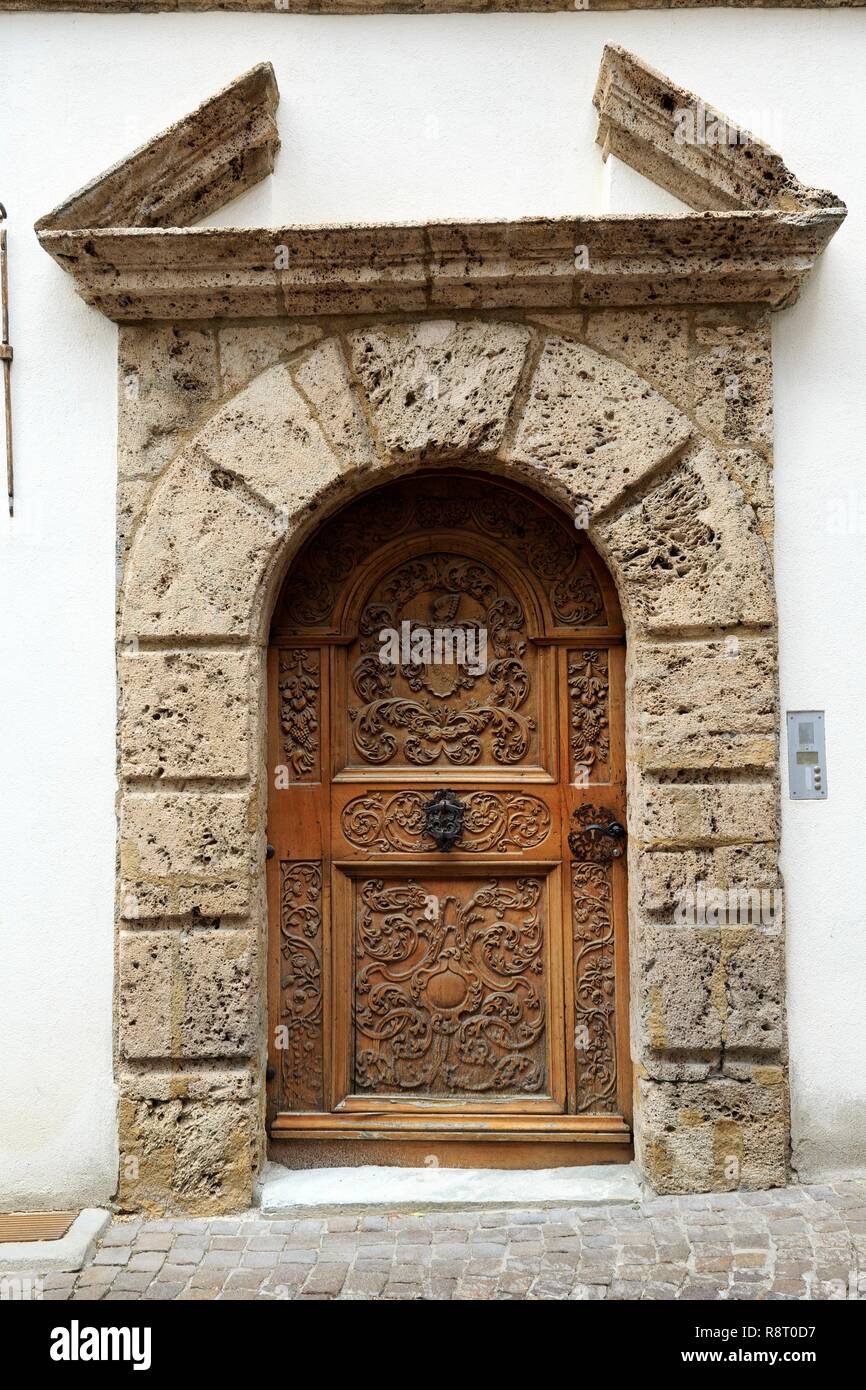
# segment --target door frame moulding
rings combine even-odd
[[[187,223],[268,171],[276,148],[274,74],[262,64],[37,225],[39,238],[90,303],[120,323],[119,535],[118,611],[120,833],[116,1068],[120,1095],[121,1209],[223,1211],[247,1206],[264,1156],[265,656],[272,607],[290,563],[318,524],[355,496],[392,479],[444,465],[521,482],[580,522],[616,584],[626,623],[631,1000],[636,1152],[645,1177],[661,1192],[771,1186],[787,1179],[788,1151],[782,928],[678,924],[674,907],[699,884],[776,888],[779,806],[771,465],[770,310],[787,305],[846,213],[838,199],[804,190],[769,151],[764,205],[744,173],[740,207],[730,207],[743,145],[723,161],[680,159],[670,129],[671,102],[697,101],[630,56],[606,49],[599,86],[600,140],[687,200],[723,208],[669,217],[538,219],[511,223],[197,231]],[[274,246],[288,247],[287,270],[274,271]],[[745,388],[731,400],[725,393],[729,376]]]

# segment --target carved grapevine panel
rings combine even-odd
[[[324,1103],[322,955],[322,868],[318,861],[283,861],[280,865],[280,968],[279,1039],[281,1105],[285,1110],[322,1110]]]
[[[569,721],[569,737],[573,781],[577,784],[607,782],[610,777],[609,686],[608,652],[600,648],[571,652],[568,656]]]
[[[362,763],[377,766],[510,766],[538,760],[537,717],[537,650],[527,646],[524,611],[509,588],[484,564],[457,554],[430,554],[400,565],[379,582],[362,613],[359,637],[350,652],[352,688],[357,701],[348,707],[351,746]],[[462,640],[465,659],[448,661],[382,661],[383,632],[424,634],[448,632]],[[455,646],[444,649],[453,657]]]
[[[524,876],[511,880],[457,880],[428,879],[423,884],[413,879],[400,884],[371,879],[356,883],[354,1020],[355,1032],[355,1090],[437,1096],[473,1093],[539,1093],[546,1085],[546,962],[542,880]]]
[[[318,649],[284,648],[279,653],[279,712],[282,749],[291,782],[315,782],[320,780],[320,654]]]
[[[551,818],[547,805],[539,798],[520,793],[468,792],[461,795],[465,808],[463,828],[457,849],[465,851],[521,851],[542,843],[550,833]],[[341,826],[346,839],[357,848],[373,851],[427,852],[437,848],[433,837],[424,833],[425,808],[430,793],[407,790],[392,794],[373,792],[355,798],[342,809]]]

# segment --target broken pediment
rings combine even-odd
[[[847,213],[843,204],[830,193],[805,188],[770,148],[619,47],[605,50],[594,100],[599,112],[598,143],[697,210],[691,213],[396,224],[197,229],[190,224],[222,207],[271,172],[279,142],[275,120],[278,92],[271,64],[260,64],[35,224],[41,245],[74,278],[81,297],[114,320],[269,316],[542,306],[555,310],[589,306],[716,302],[761,303],[777,309],[793,302],[806,275]]]

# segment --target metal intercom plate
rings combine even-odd
[[[824,720],[824,711],[792,711],[787,713],[787,734],[789,785],[789,794],[792,799],[827,799],[827,777]]]

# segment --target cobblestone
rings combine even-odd
[[[849,1181],[764,1192],[647,1199],[641,1206],[397,1213],[343,1214],[320,1218],[269,1220],[252,1211],[236,1219],[143,1221],[117,1218],[104,1233],[89,1264],[77,1275],[52,1274],[43,1277],[43,1297],[54,1300],[336,1299],[443,1300],[810,1300],[866,1299],[866,1181]]]

